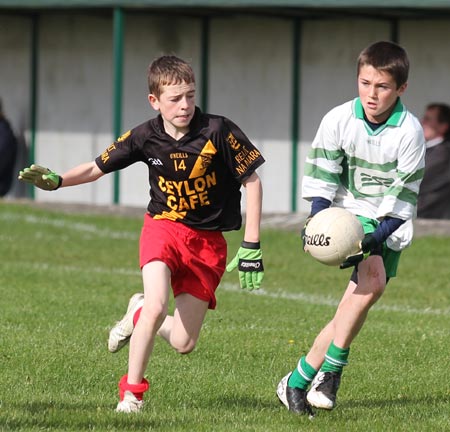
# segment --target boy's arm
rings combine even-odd
[[[92,182],[103,176],[104,174],[98,167],[94,160],[77,166],[71,169],[62,175],[63,180],[62,181],[61,187],[73,186],[86,183]]]
[[[244,235],[244,239],[237,253],[231,262],[227,266],[228,273],[238,267],[240,283],[241,288],[251,290],[260,288],[264,275],[264,270],[262,258],[262,253],[259,240],[260,232],[260,226],[262,207],[262,186],[258,175],[254,172],[244,183],[246,190],[246,221]]]
[[[98,167],[94,160],[77,166],[71,169],[61,176],[55,172],[47,168],[34,164],[29,167],[19,172],[19,179],[25,182],[32,184],[37,187],[44,190],[55,190],[61,187],[72,186],[94,181],[104,175],[104,174]]]
[[[244,185],[246,188],[246,220],[244,236],[244,242],[259,242],[260,238],[260,227],[262,207],[262,185],[259,177],[255,172],[245,181]]]

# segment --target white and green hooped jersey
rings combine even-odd
[[[331,201],[334,205],[345,208],[355,214],[374,219],[390,216],[409,221],[401,226],[388,240],[388,246],[395,250],[400,250],[409,245],[412,238],[412,218],[415,217],[418,192],[424,171],[425,143],[422,128],[417,118],[406,109],[399,99],[390,117],[385,124],[374,130],[364,121],[364,112],[360,99],[357,98],[333,109],[325,115],[320,125],[307,158],[302,185],[302,197],[308,201],[315,197],[322,197]]]

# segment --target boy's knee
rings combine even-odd
[[[148,309],[143,309],[141,313],[140,320],[143,318],[149,322],[153,324],[158,323],[162,323],[167,315],[167,308],[163,305],[153,305]]]
[[[195,348],[196,344],[196,341],[192,340],[189,340],[185,341],[171,341],[171,346],[175,349],[177,353],[182,354],[188,354],[192,352]]]
[[[373,262],[368,265],[365,269],[365,271],[358,275],[359,281],[359,285],[363,291],[369,294],[368,299],[371,304],[375,303],[383,294],[386,286],[386,277],[384,269],[381,263]]]
[[[368,284],[369,282],[370,290],[370,299],[369,301],[371,305],[375,303],[383,294],[385,289],[386,284],[384,279],[383,279],[375,277],[370,279],[369,278]]]
[[[385,290],[386,284],[384,280],[379,280],[381,281],[377,281],[374,286],[374,296],[378,297],[377,298],[381,297]]]

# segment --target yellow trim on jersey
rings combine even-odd
[[[128,131],[121,135],[117,140],[117,142],[121,142],[123,141],[131,135],[131,130],[128,130]]]
[[[212,156],[216,154],[217,150],[211,140],[209,139],[201,151],[198,157],[190,174],[189,179],[200,177],[204,175],[208,167],[212,161]]]
[[[179,219],[184,219],[187,213],[186,211],[182,212],[177,212],[173,210],[169,212],[165,211],[164,210],[162,214],[153,216],[153,219],[165,219],[173,221],[175,221]]]

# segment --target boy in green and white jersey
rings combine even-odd
[[[304,198],[311,199],[318,195],[327,199],[336,206],[343,207],[355,214],[375,219],[389,215],[405,220],[410,220],[414,213],[417,199],[417,195],[424,165],[423,159],[424,145],[421,126],[417,119],[402,105],[400,98],[396,100],[393,110],[384,123],[372,129],[364,117],[364,108],[359,97],[332,110],[324,117],[313,143],[306,162],[302,191]]]
[[[401,104],[400,97],[406,89],[409,69],[409,61],[405,50],[397,44],[382,41],[373,44],[361,52],[357,65],[358,98],[336,107],[324,116],[307,158],[302,187],[302,197],[311,202],[311,213],[307,221],[318,212],[330,206],[342,207],[357,215],[362,222],[365,234],[360,253],[347,258],[340,268],[355,267],[351,278],[334,316],[316,338],[309,352],[301,358],[296,368],[281,380],[277,389],[277,395],[290,411],[313,415],[311,406],[327,409],[334,408],[343,368],[348,362],[350,346],[362,327],[371,306],[380,298],[390,277],[395,277],[401,250],[409,245],[412,239],[412,219],[416,213],[417,196],[424,171],[425,143],[420,122]]]

